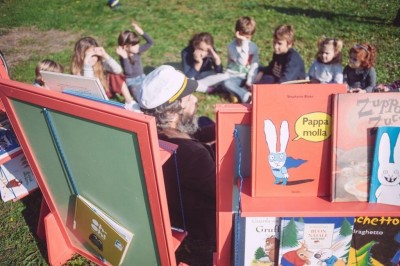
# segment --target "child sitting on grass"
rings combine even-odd
[[[183,72],[187,77],[197,80],[199,84],[197,91],[202,92],[212,92],[215,86],[227,78],[227,75],[223,74],[223,68],[220,57],[214,47],[214,43],[213,36],[207,32],[202,32],[194,35],[189,42],[188,46],[183,49],[181,53]]]
[[[318,41],[318,52],[315,60],[311,66],[308,73],[311,83],[343,83],[343,78],[342,57],[341,50],[343,46],[343,42],[338,39],[325,38]]]
[[[71,68],[72,74],[87,77],[95,77],[99,79],[103,86],[107,95],[109,98],[113,97],[117,94],[122,94],[126,103],[128,104],[134,102],[132,97],[124,80],[124,77],[121,75],[123,71],[121,66],[107,53],[103,47],[100,47],[95,39],[91,37],[84,37],[76,42],[73,55]]]
[[[298,52],[293,48],[295,39],[294,37],[295,31],[292,25],[283,24],[276,28],[273,35],[273,51],[274,49],[273,57],[268,66],[260,68],[256,78],[256,83],[261,84],[274,84],[297,80],[302,80],[306,78],[304,62],[302,58]]]
[[[250,92],[258,67],[259,58],[257,45],[251,41],[251,39],[255,32],[256,28],[256,23],[254,19],[247,16],[243,16],[236,21],[235,30],[235,38],[228,46],[228,63],[226,73],[229,78],[224,81],[223,85],[226,90],[232,94],[237,95],[242,103],[246,103],[251,101],[251,92]]]
[[[343,73],[344,79],[344,83],[348,84],[348,93],[358,93],[373,92],[373,90],[376,85],[376,72],[374,66],[376,59],[376,48],[368,43],[362,44],[357,44],[350,48],[349,53],[349,63],[344,69]]]
[[[47,88],[47,87],[43,78],[40,72],[41,71],[46,71],[59,73],[63,73],[64,71],[64,67],[60,64],[52,60],[48,59],[44,59],[38,63],[35,69],[35,79],[33,85],[37,87]]]
[[[118,44],[117,53],[120,57],[120,61],[125,75],[125,80],[129,90],[131,94],[136,100],[137,96],[137,92],[143,81],[145,77],[142,64],[141,55],[149,49],[153,44],[153,39],[146,33],[143,30],[134,20],[131,24],[135,31],[127,30],[119,34],[118,40]],[[139,44],[140,40],[139,35],[142,36],[146,43],[142,45]]]

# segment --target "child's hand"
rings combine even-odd
[[[347,92],[352,93],[365,93],[366,91],[362,89],[358,88],[352,88]]]
[[[221,60],[219,56],[213,48],[212,46],[209,46],[208,51],[210,55],[213,59],[215,64],[218,65],[220,65],[221,64]]]
[[[246,81],[245,86],[247,90],[252,91],[252,84],[250,82]]]
[[[202,63],[203,61],[204,56],[204,52],[202,50],[196,49],[195,49],[193,53],[193,57],[196,63]]]
[[[98,59],[95,53],[95,48],[88,48],[85,53],[84,61],[84,65],[88,65],[93,66],[98,60]]]
[[[248,37],[244,35],[241,35],[239,31],[236,31],[235,35],[237,39],[241,40],[242,41],[247,41],[248,39]]]
[[[144,32],[142,28],[138,25],[136,21],[132,21],[132,22],[131,24],[135,31],[141,35],[143,35]]]
[[[94,50],[94,55],[98,56],[106,60],[110,57],[107,53],[103,47],[95,47]]]
[[[389,92],[390,90],[388,87],[383,84],[380,84],[376,86],[375,89],[377,92]]]
[[[118,46],[116,50],[116,53],[121,57],[125,59],[128,58],[128,54],[124,47],[122,46]]]

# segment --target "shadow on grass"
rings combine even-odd
[[[345,20],[351,22],[355,22],[369,24],[373,23],[380,25],[385,25],[388,23],[384,19],[374,16],[362,16],[352,15],[344,13],[338,13],[327,11],[322,11],[314,9],[310,9],[294,7],[279,7],[266,4],[262,5],[264,9],[269,10],[275,10],[275,11],[283,14],[299,16],[306,16],[310,18],[323,18],[329,20],[337,19],[341,20]]]
[[[21,200],[23,204],[27,207],[21,212],[29,229],[32,235],[43,258],[47,259],[48,255],[47,252],[47,248],[45,239],[38,238],[37,231],[38,224],[41,202],[43,198],[41,192],[38,188],[37,190],[33,192],[29,195]]]

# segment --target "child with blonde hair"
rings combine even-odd
[[[251,101],[251,93],[250,91],[258,68],[259,56],[257,45],[253,42],[251,40],[256,30],[256,23],[254,19],[247,16],[243,16],[236,21],[235,30],[235,38],[228,46],[228,61],[226,73],[230,76],[228,79],[224,81],[223,86],[229,92],[234,94],[239,97],[240,101],[244,103]]]
[[[46,85],[44,80],[41,74],[41,71],[46,71],[59,73],[63,73],[64,71],[64,67],[60,64],[50,59],[45,59],[37,63],[35,70],[35,79],[33,85],[37,87],[41,87],[46,88]]]
[[[142,64],[141,55],[149,49],[153,44],[153,40],[134,20],[131,24],[135,31],[128,30],[121,32],[118,38],[118,44],[117,53],[120,57],[120,61],[125,75],[125,80],[131,95],[133,95],[136,100],[137,96],[137,92],[143,81],[145,77]],[[140,46],[140,39],[139,35],[147,42]]]
[[[344,69],[343,73],[344,83],[347,83],[349,93],[358,93],[373,92],[376,85],[376,72],[374,67],[376,59],[377,52],[375,47],[367,43],[362,44],[357,44],[350,48],[349,53],[349,63]]]
[[[310,67],[308,75],[311,83],[343,83],[342,55],[341,50],[343,46],[343,42],[339,39],[325,38],[318,41],[318,51],[316,57],[316,59]]]
[[[102,84],[108,97],[113,97],[118,93],[122,94],[125,100],[125,103],[130,103],[134,101],[124,80],[124,77],[121,75],[123,71],[121,66],[107,53],[103,47],[99,46],[96,40],[91,37],[83,37],[76,42],[73,55],[71,68],[72,74],[81,76],[98,78]]]
[[[263,84],[274,84],[297,80],[302,80],[306,78],[304,62],[299,53],[293,48],[295,39],[295,33],[294,26],[285,24],[282,24],[275,29],[273,36],[273,49],[274,51],[272,59],[267,67],[260,67],[259,71],[256,77],[256,83]]]

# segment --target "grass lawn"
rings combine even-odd
[[[208,31],[214,36],[215,46],[222,57],[222,61],[226,66],[226,46],[233,38],[235,21],[239,16],[246,15],[254,17],[257,23],[257,30],[253,40],[258,45],[260,52],[260,63],[265,66],[272,57],[272,33],[275,27],[283,23],[294,24],[296,31],[295,47],[302,56],[308,69],[315,58],[317,40],[322,36],[341,38],[344,42],[343,55],[343,65],[347,63],[349,47],[357,43],[369,42],[379,48],[376,67],[378,83],[390,83],[400,78],[400,27],[395,27],[392,23],[400,6],[398,0],[375,1],[371,0],[339,0],[327,1],[315,0],[225,1],[192,1],[186,0],[174,1],[144,0],[140,1],[120,0],[121,7],[115,11],[106,6],[107,0],[61,0],[53,1],[35,0],[0,0],[0,47],[10,64],[12,79],[32,84],[36,62],[46,58],[56,60],[65,66],[66,72],[70,72],[70,63],[74,42],[82,36],[93,36],[116,59],[115,49],[119,32],[130,28],[130,20],[136,20],[147,33],[154,38],[155,44],[142,58],[146,72],[162,64],[170,64],[180,68],[180,53],[194,33]],[[36,238],[36,227],[40,195],[39,191],[18,202],[0,203],[0,265],[47,265],[46,256],[46,249],[43,242]],[[228,101],[219,95],[209,95],[199,94],[199,113],[214,117],[214,104]],[[70,265],[86,265],[88,262],[78,257],[70,261]]]

